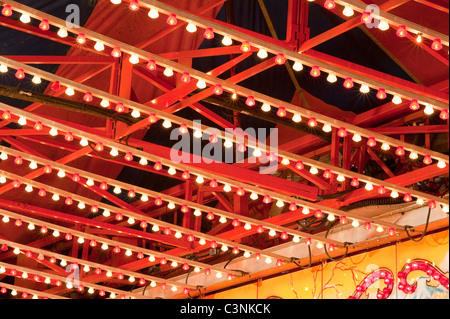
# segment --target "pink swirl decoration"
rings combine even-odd
[[[417,288],[417,283],[410,285],[407,280],[407,276],[408,276],[410,272],[418,270],[424,272],[433,279],[443,285],[448,291],[449,287],[449,278],[446,277],[444,273],[427,260],[418,259],[406,264],[405,264],[402,270],[398,274],[399,281],[398,285],[398,289],[408,294],[414,293]]]
[[[364,278],[361,282],[356,288],[356,290],[352,295],[347,298],[350,299],[359,299],[364,292],[374,283],[379,280],[383,280],[386,285],[382,290],[378,289],[377,295],[377,299],[387,299],[392,292],[394,285],[394,278],[393,273],[388,269],[382,268],[373,272]]]

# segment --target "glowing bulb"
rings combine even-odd
[[[381,19],[378,25],[378,29],[382,31],[385,31],[389,30],[390,27],[388,22],[386,20],[382,19]]]
[[[298,72],[303,70],[303,66],[302,63],[301,63],[298,61],[296,61],[293,66],[293,70]]]
[[[359,221],[355,220],[353,220],[352,225],[352,226],[356,228],[360,226],[360,225]]]
[[[178,22],[175,14],[170,14],[167,19],[166,22],[167,24],[171,26],[175,26],[177,23]]]
[[[139,57],[135,54],[132,54],[129,59],[129,62],[132,64],[138,64],[140,60],[139,61]]]
[[[368,85],[364,84],[362,84],[360,88],[360,92],[364,94],[366,94],[370,92],[370,89]]]
[[[447,166],[445,162],[441,160],[439,160],[437,164],[437,167],[443,169],[447,167],[445,166]]]
[[[351,7],[347,6],[346,5],[343,11],[343,15],[347,17],[350,17],[354,15],[354,11]]]
[[[163,122],[162,126],[165,128],[170,128],[172,125],[171,121],[167,119]]]
[[[263,103],[262,107],[261,105],[261,110],[265,112],[267,112],[271,111],[271,106],[267,103]]]
[[[424,113],[427,115],[432,115],[434,112],[434,110],[432,106],[430,105],[426,105],[425,110],[424,108]]]
[[[300,114],[299,113],[295,113],[292,118],[293,122],[298,123],[302,121],[302,118]]]
[[[163,73],[166,77],[172,77],[174,74],[173,70],[169,67],[166,67]]]
[[[225,46],[227,46],[232,45],[233,41],[230,36],[225,35],[222,40],[222,44]]]
[[[159,17],[159,13],[158,10],[154,7],[152,7],[149,12],[148,15],[151,19],[157,19]]]
[[[383,143],[381,147],[382,150],[386,151],[390,150],[390,148],[389,144],[385,143]]]
[[[366,183],[365,188],[368,192],[369,191],[373,190],[373,185],[370,183]]]
[[[103,42],[101,41],[97,41],[95,45],[94,44],[94,49],[99,52],[100,52],[104,51],[105,47]]]
[[[240,49],[243,53],[246,53],[251,51],[251,46],[249,42],[247,41],[243,41],[245,42],[242,42]]]
[[[409,156],[409,157],[411,160],[415,160],[418,159],[418,154],[414,152],[411,152]]]
[[[329,83],[333,83],[337,82],[337,76],[333,73],[329,73],[328,78],[327,76],[327,80]]]

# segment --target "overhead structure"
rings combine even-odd
[[[309,266],[419,236],[424,232],[448,229],[449,117],[448,76],[449,57],[448,6],[437,1],[357,1],[257,0],[253,1],[215,0],[206,1],[102,0],[76,6],[65,0],[52,7],[43,1],[0,1],[0,141],[0,290],[6,298],[58,298],[192,298]],[[428,218],[418,213],[423,206],[429,209]]]

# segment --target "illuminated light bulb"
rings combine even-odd
[[[434,112],[434,110],[432,106],[430,105],[426,105],[425,110],[424,108],[424,113],[427,115],[432,115]]]
[[[125,255],[129,257],[130,256],[132,255],[132,251],[130,250],[126,250]]]
[[[209,185],[211,188],[215,188],[218,187],[218,183],[217,180],[214,179],[210,181]]]
[[[272,263],[272,259],[269,257],[268,256],[265,260],[265,263],[269,264]]]
[[[412,196],[410,195],[412,194],[406,193],[403,198],[404,201],[407,202],[411,202],[412,200]]]
[[[158,119],[155,114],[149,114],[148,118],[148,122],[152,124],[156,123],[158,120]]]
[[[341,216],[339,220],[339,223],[343,225],[347,224],[348,220],[346,216]]]
[[[449,206],[447,205],[443,205],[442,207],[442,211],[445,213],[449,213]]]
[[[43,173],[50,174],[52,171],[52,167],[49,165],[45,165],[43,171],[45,172]]]
[[[308,125],[311,127],[316,127],[317,125],[317,120],[314,118],[310,118],[308,122]]]
[[[111,216],[111,212],[108,210],[104,210],[102,215],[105,217],[110,217]]]
[[[48,20],[47,19],[43,19],[39,25],[39,28],[44,31],[48,31],[50,29],[50,25]]]
[[[225,35],[222,40],[222,44],[225,46],[229,46],[233,44],[233,41],[230,36],[226,35]]]
[[[284,207],[284,202],[282,200],[278,200],[276,203],[276,206],[280,208]]]
[[[371,223],[369,222],[365,222],[364,227],[365,230],[371,230]]]
[[[213,144],[218,142],[218,138],[216,134],[211,134],[209,138],[209,142],[212,143],[213,143]]]
[[[329,221],[334,221],[336,218],[334,214],[328,214],[327,219]]]
[[[203,134],[201,131],[202,130],[195,130],[193,136],[198,139],[202,138]]]
[[[240,49],[243,53],[247,53],[251,51],[252,49],[250,43],[247,41],[243,41],[241,45]]]
[[[319,171],[318,170],[316,167],[312,166],[310,169],[310,173],[313,175],[317,175]]]
[[[117,157],[119,154],[118,150],[114,148],[113,147],[110,151],[110,155],[114,157]]]
[[[359,182],[358,178],[352,178],[351,183],[350,182],[351,186],[355,187],[355,188],[359,186]]]
[[[119,194],[122,192],[121,188],[119,186],[115,186],[115,188],[113,190],[114,194],[118,195]]]
[[[163,203],[162,199],[160,197],[156,197],[158,198],[155,198],[154,203],[156,206],[161,206]]]
[[[173,68],[172,70],[170,67],[166,67],[163,73],[166,77],[172,77],[174,74]]]
[[[371,147],[375,147],[377,143],[374,137],[369,137],[367,143],[368,146]]]
[[[189,83],[191,81],[191,77],[190,77],[189,73],[185,72],[181,75],[180,80],[181,82],[185,83]]]
[[[13,13],[13,11],[10,5],[4,5],[2,11],[1,11],[4,16],[7,17],[11,16]]]
[[[176,174],[176,169],[174,167],[170,167],[168,170],[168,174],[173,176],[174,175]]]
[[[133,161],[134,157],[132,153],[131,152],[127,152],[124,157],[125,160],[129,162],[132,161]]]
[[[222,244],[221,251],[225,252],[229,250],[229,249],[227,245],[223,245]]]
[[[431,47],[433,50],[438,51],[442,49],[442,47],[443,47],[440,39],[435,39],[432,44]]]
[[[388,22],[384,19],[381,19],[378,25],[378,29],[382,31],[386,31],[389,30],[390,26]]]
[[[382,185],[378,187],[377,193],[381,195],[385,194],[386,192],[386,191],[385,187]]]
[[[354,11],[351,7],[347,6],[345,6],[343,11],[343,15],[347,17],[350,17],[354,15]]]
[[[133,11],[136,11],[140,9],[139,1],[137,0],[131,0],[130,2],[129,9]]]
[[[409,157],[411,160],[415,160],[418,159],[418,154],[414,152],[411,152],[409,156]]]
[[[149,165],[148,164],[148,160],[146,158],[142,157],[141,159],[140,157],[139,164],[143,166]]]
[[[150,12],[149,10],[148,16],[152,19],[157,19],[159,17],[159,13],[157,9],[155,7],[151,7]]]
[[[303,66],[301,62],[297,61],[293,64],[293,70],[298,72],[303,70]]]
[[[219,95],[223,94],[223,89],[221,85],[220,84],[216,84],[213,90],[213,91],[215,95]]]
[[[137,56],[139,55],[133,54],[132,54],[129,59],[129,61],[131,64],[135,64],[134,65],[139,63],[140,61],[139,57]]]
[[[402,98],[398,95],[394,95],[392,101],[393,104],[398,105],[402,103],[403,102]]]
[[[35,225],[31,223],[30,222],[27,228],[30,230],[34,230],[35,229]]]
[[[67,266],[67,261],[65,260],[61,260],[60,265],[64,267]]]
[[[76,41],[79,44],[84,44],[86,42],[86,38],[85,34],[81,33],[77,36]]]
[[[36,75],[36,77],[35,75],[32,79],[32,83],[38,85],[42,83],[42,81],[40,77]]]
[[[286,109],[283,107],[279,107],[277,112],[277,116],[281,117],[285,117],[287,114]]]
[[[225,148],[232,148],[233,146],[233,142],[230,140],[225,140],[224,145]],[[242,148],[244,153],[245,151],[245,145],[246,144],[240,143],[243,144],[244,148],[240,147],[238,147],[238,150],[242,150]]]
[[[310,75],[313,77],[319,77],[321,74],[321,72],[318,66],[313,66],[310,72]]]
[[[110,0],[112,4],[113,4],[117,5],[122,3],[122,0]]]
[[[333,83],[337,82],[337,76],[333,73],[329,73],[328,78],[327,76],[327,80],[329,83]],[[351,82],[352,86],[353,88],[353,82]],[[346,87],[347,87],[345,82],[344,85]]]
[[[344,87],[348,89],[353,88],[354,86],[353,80],[350,78],[346,78],[343,84]]]
[[[55,237],[59,237],[60,236],[60,232],[57,230],[55,230],[52,235]]]
[[[324,174],[323,172],[323,176],[326,180],[327,179],[331,178],[332,174],[332,173],[329,169],[325,169]]]
[[[39,196],[41,197],[45,197],[46,195],[46,190],[44,189],[40,189],[38,193]]]
[[[54,137],[58,135],[58,130],[55,128],[51,128],[49,132],[49,136],[50,135]]]
[[[310,214],[310,211],[308,207],[303,207],[302,212],[302,214],[306,215]]]
[[[15,72],[15,76],[16,78],[21,80],[25,78],[25,73],[23,69],[18,69],[16,73]]]
[[[275,63],[279,65],[281,65],[285,64],[286,60],[285,56],[283,55],[285,54],[280,54],[282,53],[278,54],[275,58]]]
[[[290,164],[290,160],[287,158],[283,158],[283,160],[281,162],[282,165],[289,165]]]
[[[23,160],[21,156],[17,156],[14,161],[15,164],[20,165],[23,163]]]
[[[337,135],[342,138],[343,138],[347,136],[347,132],[345,128],[342,127],[338,129]]]
[[[416,111],[420,108],[420,104],[419,104],[418,100],[413,99],[410,103],[409,108],[414,111]]]
[[[131,225],[135,224],[135,219],[133,217],[129,217],[127,221],[127,223]]]
[[[397,156],[403,156],[405,155],[405,151],[403,147],[404,146],[398,146],[395,152]]]
[[[324,7],[329,10],[331,10],[335,8],[336,6],[336,4],[334,0],[326,0],[324,4]]]
[[[73,199],[71,197],[67,197],[65,201],[65,204],[69,206],[73,204]]]
[[[189,171],[184,171],[182,174],[182,178],[186,180],[189,179],[190,179],[190,175]]]
[[[366,183],[365,188],[367,191],[372,191],[373,189],[373,185],[370,183]]]
[[[22,226],[23,223],[22,222],[20,219],[17,219],[15,223],[15,226],[19,227]]]
[[[257,227],[257,233],[261,234],[262,233],[264,232],[264,227],[260,225]]]
[[[393,190],[394,191],[391,191],[390,197],[393,198],[398,198],[399,197],[399,193],[397,191]]]
[[[364,94],[366,94],[370,92],[370,89],[368,85],[364,84],[362,84],[360,88],[360,92]]]
[[[269,195],[265,195],[263,199],[263,203],[267,204],[271,203],[272,200],[270,196]]]
[[[360,20],[363,24],[366,24],[371,22],[373,18],[371,17],[371,13],[366,11],[362,13]]]
[[[176,205],[172,202],[169,202],[167,206],[167,208],[173,210],[171,209],[175,209]]]
[[[178,21],[176,15],[174,14],[170,14],[167,19],[166,22],[167,24],[171,26],[175,26],[176,25]]]
[[[68,96],[73,96],[75,93],[74,89],[71,87],[67,87],[65,91],[65,94]]]
[[[387,96],[386,91],[385,93],[385,89],[380,88],[377,93],[376,96],[378,99],[382,100],[386,98]]]
[[[80,201],[77,207],[80,209],[85,209],[86,205],[85,207],[85,203],[81,202]]]
[[[223,188],[224,191],[226,192],[230,192],[231,190],[231,186],[229,184],[225,184]]]
[[[419,205],[423,205],[425,202],[422,198],[418,198],[416,201],[417,204]]]
[[[439,160],[437,164],[437,167],[441,169],[447,168],[446,167],[447,165],[444,161],[440,160]]]
[[[430,155],[425,155],[423,161],[423,162],[425,165],[429,165],[432,164],[433,160],[432,162],[432,159]]]
[[[19,188],[21,184],[22,183],[18,180],[15,180],[11,183],[13,184],[13,188]]]
[[[119,254],[121,250],[119,246],[115,246],[113,249],[113,252],[117,254],[118,252]]]
[[[271,106],[267,103],[263,103],[261,107],[261,109],[262,111],[267,112],[271,111]]]
[[[449,118],[449,114],[448,110],[444,109],[442,111],[441,109],[440,116],[439,114],[440,119],[444,120],[448,120]]]
[[[111,52],[111,56],[113,56],[115,58],[119,58],[123,55],[122,54],[121,48],[116,46],[116,47],[113,48]]]
[[[345,181],[345,177],[342,175],[338,175],[336,179],[336,180],[340,182],[344,182]]]
[[[398,27],[396,34],[397,36],[402,38],[406,37],[408,33],[405,26],[402,25]]]
[[[97,41],[95,45],[94,44],[94,49],[99,52],[100,52],[104,51],[105,47],[103,42],[101,41]]]
[[[382,150],[386,151],[390,150],[390,147],[388,143],[383,143],[381,147]]]
[[[48,231],[47,227],[46,226],[42,226],[40,231],[42,234],[46,234]]]
[[[209,40],[213,39],[215,35],[214,36],[214,32],[212,28],[206,28],[204,33],[203,35],[205,39]]]
[[[292,118],[293,122],[298,123],[302,121],[302,118],[300,114],[299,113],[295,113]]]
[[[416,38],[416,42],[420,44],[421,42],[422,44],[423,39],[422,35],[423,34],[419,33]]]
[[[256,102],[253,96],[249,96],[246,101],[245,104],[250,107],[251,107],[255,106]]]
[[[197,88],[201,89],[205,89],[206,87],[207,86],[205,81],[201,79],[199,80],[198,80],[197,84]]]

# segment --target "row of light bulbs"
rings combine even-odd
[[[434,107],[427,103],[420,103],[416,99],[412,99],[410,105],[411,110],[418,110],[421,104],[425,105],[424,112],[428,115],[434,114]],[[322,70],[317,66],[312,66],[310,74],[315,77],[320,76]],[[113,47],[111,55],[117,58],[123,56],[120,47]],[[348,89],[354,87],[354,81],[350,78],[345,78],[343,86]],[[130,53],[130,62],[134,64],[139,63],[141,60],[137,54]],[[275,58],[276,64],[284,64],[286,60],[283,54],[278,54]],[[387,96],[385,89],[379,88],[376,96],[380,99],[385,99]],[[191,81],[190,73],[184,72],[181,76],[181,81],[187,83]],[[392,103],[399,104],[403,102],[401,96],[393,93]],[[363,93],[369,93],[371,88],[366,84],[361,82],[360,91]],[[87,39],[85,34],[79,34],[76,41],[81,44],[85,44]],[[223,93],[223,89],[222,85],[218,84],[214,86],[214,93],[218,95]],[[156,70],[158,64],[153,60],[149,60],[147,66],[151,70]],[[285,117],[288,112],[284,107],[279,107],[277,114],[281,117]],[[251,52],[251,45],[244,42],[241,48],[244,52]],[[329,73],[327,80],[333,83],[337,81],[337,76],[333,73]],[[297,60],[293,66],[294,70],[299,71],[303,69],[303,65]],[[442,109],[440,115],[441,119],[449,119],[448,110]],[[97,41],[95,47],[99,52],[105,49],[103,42]],[[256,104],[255,98],[250,95],[247,99],[247,105],[252,106]],[[292,116],[293,121],[297,122],[301,121],[301,115],[293,111]],[[197,86],[202,89],[207,87],[206,82],[202,79],[198,79]],[[257,55],[262,58],[267,58],[267,51],[262,48]],[[119,102],[115,109],[119,112],[123,112],[127,109]],[[164,73],[167,76],[173,76],[173,69],[166,67]],[[272,108],[268,103],[263,103],[262,109],[268,111]],[[84,99],[89,102],[92,101],[92,94],[86,93]],[[103,99],[101,105],[106,107],[110,107],[110,102]],[[140,117],[140,112],[134,109],[131,115],[135,117]],[[66,92],[70,95],[74,94],[73,88],[68,87]],[[192,22],[188,23],[189,30],[193,31],[197,29],[192,27]],[[60,36],[68,36],[67,31],[61,32]],[[206,33],[214,35],[213,31],[208,28]],[[19,73],[19,77],[24,77],[23,70]],[[224,44],[230,44],[233,42],[228,40]],[[233,92],[233,96],[237,97],[236,92]],[[37,83],[41,80],[35,77]],[[133,7],[139,8],[139,4]],[[229,39],[228,35],[223,39]],[[325,127],[330,124],[324,123]],[[153,12],[158,9],[153,8]],[[153,14],[153,18],[158,17]]]
[[[100,177],[94,178],[86,175],[87,185],[92,187],[97,182],[102,190],[108,190],[110,185]],[[134,198],[138,195],[131,184],[125,186],[129,188],[128,195],[130,198]],[[14,160],[16,164],[22,164],[27,155],[21,153],[22,155],[17,155]],[[182,213],[188,213],[192,209],[186,204],[180,204]],[[51,173],[53,169],[50,165],[41,163],[45,173]],[[150,195],[150,197],[155,197],[155,204],[159,206],[163,205],[163,199],[154,195]],[[117,195],[122,194],[122,188],[116,184],[112,192]],[[7,160],[8,156],[6,148],[2,148],[3,152],[0,155],[0,159]],[[215,214],[211,212],[205,212],[207,220],[212,220],[216,218]],[[150,200],[148,195],[143,190],[140,198],[143,202]],[[272,202],[272,198],[266,194],[263,198],[263,203],[268,204]],[[78,182],[83,172],[73,174],[72,179]],[[311,213],[311,208],[304,206],[302,210],[303,214],[307,215]],[[39,168],[35,160],[30,160],[30,168],[35,169]],[[175,203],[169,199],[167,206],[170,209],[176,209]],[[289,204],[289,210],[293,211],[299,209],[296,203]],[[236,227],[242,225],[238,218],[233,218],[232,223]],[[245,195],[245,190],[242,188],[237,188],[236,193],[241,196]],[[227,223],[227,215],[220,216],[219,222],[223,223]],[[189,179],[191,174],[187,171],[183,171],[182,178]],[[336,219],[335,214],[327,213],[327,218],[332,221]],[[229,184],[225,184],[223,190],[226,192],[233,190]],[[61,168],[58,172],[58,177],[65,177],[66,173]],[[199,209],[195,209],[193,214],[197,217],[203,215]],[[284,207],[285,203],[279,199],[275,204],[279,207]],[[216,180],[211,180],[210,185],[215,188],[219,186]],[[168,173],[172,175],[176,173],[176,169],[170,166]],[[321,219],[325,214],[318,210],[315,215]],[[258,194],[252,193],[249,197],[254,200],[259,198]],[[248,230],[252,228],[251,224],[246,222],[244,228]],[[265,232],[264,227],[258,225],[258,232]],[[205,179],[197,177],[196,182],[203,183]],[[157,169],[162,169],[162,163],[156,163]],[[82,201],[79,204],[80,209],[84,209],[85,205]],[[365,188],[368,190],[372,190],[371,184],[367,184]],[[25,190],[32,191],[32,186],[28,185]],[[280,235],[286,239],[288,234],[284,232]],[[398,193],[392,192],[391,196],[398,197]],[[94,212],[98,212],[98,207],[93,205]],[[275,236],[276,232],[270,229],[270,234]],[[355,219],[354,226],[359,225],[359,221]],[[294,236],[294,241],[299,241],[298,236]],[[46,194],[45,190],[40,190],[42,195]],[[55,194],[54,197],[59,200],[59,195]],[[337,179],[342,181],[341,174]],[[106,211],[106,215],[110,215],[110,211]],[[352,182],[353,186],[358,187],[354,183],[354,179]],[[0,181],[5,182],[5,176]],[[121,219],[124,216],[118,215]],[[68,203],[72,203],[71,198]],[[131,221],[135,222],[134,217]],[[343,220],[346,220],[345,215]]]
[[[89,273],[97,275],[105,274],[106,278],[111,278],[115,277],[121,280],[127,276],[130,283],[137,283],[142,286],[148,283],[150,287],[155,288],[159,283],[163,288],[169,286],[174,286],[178,287],[176,291],[180,288],[186,293],[195,287],[189,285],[185,285],[169,280],[165,280],[155,277],[107,266],[75,258],[53,253],[48,256],[48,252],[32,247],[25,247],[9,241],[6,243],[2,240],[0,240],[3,244],[0,245],[0,250],[4,252],[8,251],[8,249],[12,249],[12,251],[15,255],[22,254],[29,258],[35,258],[41,261],[48,260],[51,264],[57,264],[59,259],[59,265],[63,267],[67,267],[69,262],[72,270],[76,270],[83,271],[86,275]],[[201,271],[197,266],[193,271],[197,273]],[[60,286],[62,282],[55,281],[56,286]],[[46,278],[46,283],[50,283],[50,278]],[[25,280],[29,276],[22,276]],[[185,266],[186,269],[189,266]]]
[[[49,285],[53,285],[56,287],[61,287],[64,281],[67,289],[71,289],[75,288],[73,282],[64,280],[65,278],[58,276],[50,274],[39,276],[41,275],[36,274],[31,277],[24,267],[20,267],[20,270],[17,270],[15,266],[4,263],[0,263],[0,274],[15,277],[19,277],[26,280],[32,280],[36,282],[42,282]],[[94,294],[97,290],[100,296],[106,296],[106,292],[109,292],[109,298],[113,299],[117,299],[118,290],[105,287],[104,289],[97,285],[90,284],[90,286],[87,291],[90,294]],[[119,299],[135,299],[134,294],[125,292],[119,294]],[[77,288],[79,292],[84,292],[86,288],[82,285],[79,285]],[[17,290],[14,289],[10,291],[12,296],[17,296]],[[0,290],[1,293],[5,293],[8,291],[6,289]],[[22,294],[22,298],[27,298],[27,295]],[[38,272],[32,270],[30,272]]]
[[[323,169],[324,177],[328,179],[335,173],[338,177],[338,181],[342,182],[346,180],[342,174],[333,172],[328,169]],[[11,120],[13,115],[10,110],[3,110],[2,119],[7,120]],[[342,127],[337,130],[337,136],[344,138],[349,134],[345,128]],[[428,165],[433,164],[433,158],[429,155],[423,155],[423,164]],[[407,153],[403,146],[397,146],[395,154],[399,156],[403,156]],[[376,146],[377,142],[374,137],[367,138],[367,145],[372,148]],[[27,121],[26,117],[22,115],[18,115],[18,124],[22,125],[26,125]],[[106,150],[104,144],[99,142],[95,144],[95,149],[99,152]],[[302,161],[294,160],[294,165],[296,169],[304,169],[304,164]],[[237,145],[237,151],[245,152],[247,149],[246,143],[241,143]],[[66,141],[72,142],[75,136],[70,132],[66,132],[65,137]],[[315,175],[320,172],[314,164],[309,164],[311,173]],[[279,161],[284,165],[291,165],[292,159],[285,157]],[[416,160],[420,157],[416,152],[411,151],[408,157],[412,160]],[[34,127],[37,130],[43,130],[44,126],[41,121],[36,121]],[[215,134],[211,134],[209,141],[215,144],[220,138]],[[124,156],[125,160],[131,161],[135,158],[131,152],[127,152]],[[185,134],[189,131],[187,125],[182,124],[179,129],[181,133]],[[49,135],[54,136],[60,134],[56,128],[52,127],[49,130]],[[80,142],[80,146],[89,146],[89,141],[85,138],[81,137]],[[255,148],[252,155],[259,158],[262,154],[261,149]],[[442,160],[438,160],[437,166],[443,169],[447,167],[447,163]],[[352,140],[359,143],[363,138],[358,134],[353,134]],[[381,146],[381,150],[389,151],[391,147],[389,144],[384,142]],[[278,160],[278,155],[269,152],[268,156],[271,161]],[[193,136],[200,139],[204,134],[199,130],[195,130]],[[307,123],[312,127],[318,126],[317,120],[313,118]],[[110,151],[111,156],[118,156],[119,152],[116,148],[112,147]],[[163,169],[162,163],[156,162],[154,167],[157,171]],[[332,126],[325,124],[322,129],[326,132],[332,131]],[[176,169],[171,166],[168,170],[169,175],[176,175]],[[184,171],[182,175],[183,179],[190,179],[190,175],[188,171]],[[226,140],[223,145],[228,148],[233,146],[233,142]],[[142,157],[139,162],[142,165],[148,165],[148,160]],[[172,126],[171,122],[167,120],[163,124],[164,127],[168,128]],[[231,191],[231,185],[225,184],[225,191]],[[359,185],[357,178],[352,178],[352,184]],[[196,181],[200,183],[204,180],[202,176],[198,176]],[[152,117],[148,119],[153,123],[157,121],[156,116]],[[239,189],[239,193],[245,193],[245,191]],[[257,194],[253,194],[252,198],[257,197]],[[211,182],[217,184],[216,179]]]
[[[80,244],[84,244],[85,240],[89,240],[89,247],[99,247],[104,251],[112,248],[113,253],[118,254],[124,251],[125,256],[129,257],[136,255],[137,259],[142,259],[146,258],[151,262],[157,262],[163,265],[169,265],[174,268],[180,267],[187,272],[192,267],[195,272],[199,273],[203,270],[204,274],[208,276],[214,273],[218,279],[223,278],[227,271],[212,265],[204,264],[182,259],[175,256],[167,256],[162,253],[147,250],[117,242],[93,235],[86,236],[86,234],[67,228],[57,226],[47,222],[28,218],[28,217],[1,210],[0,215],[4,215],[1,220],[5,224],[13,224],[17,227],[23,227],[24,223],[28,223],[27,229],[31,231],[38,231],[42,234],[48,234],[51,232],[53,237],[59,237],[64,235],[65,240],[73,240],[77,237],[76,241]],[[68,263],[66,258],[61,258],[59,263],[62,267],[66,267]],[[228,271],[227,278],[229,280],[233,279],[235,275],[235,271]],[[15,246],[13,253],[17,255],[21,253],[20,249]],[[57,257],[51,256],[49,261],[53,263],[57,263]],[[104,274],[108,277],[113,277],[113,272],[109,270]],[[266,257],[265,262],[270,264],[274,261],[270,257]],[[167,283],[162,282],[158,284],[163,287],[168,287]],[[277,260],[276,262],[277,266],[281,266],[283,261]],[[260,255],[255,258],[260,261],[263,256]],[[156,287],[157,283],[153,281],[152,287]],[[249,254],[244,257],[250,258]],[[97,269],[95,271],[99,272],[101,269]]]
[[[148,218],[140,222],[140,227],[145,230],[149,226],[149,222],[153,225],[151,229],[155,232],[162,231],[163,235],[173,236],[177,239],[183,238],[189,242],[194,242],[198,237],[198,243],[202,246],[206,245],[208,240],[210,249],[219,249],[224,252],[231,250],[235,254],[239,254],[242,250],[244,257],[249,258],[253,255],[258,260],[262,260],[264,252],[238,244],[230,243],[220,239],[216,240],[196,233],[190,233],[186,230],[180,230],[180,227],[172,227],[152,218]],[[256,226],[256,232],[260,234],[268,231],[269,236],[274,237],[278,234],[276,230],[267,226],[260,225],[257,220],[253,223],[240,221],[237,215],[231,222],[234,227],[238,227],[244,224],[244,229],[249,230]],[[9,176],[0,175],[0,184],[5,184],[9,178],[14,188],[19,188],[25,183],[25,192],[32,192],[35,188],[29,183],[23,182],[18,179],[13,179],[17,175]],[[127,224],[134,225],[137,223],[137,217],[125,210],[115,209],[115,220],[121,222],[128,216]],[[105,217],[110,217],[114,209],[102,203],[91,204],[91,212],[96,214],[103,210],[102,215]],[[292,236],[292,241],[296,243],[301,242],[301,237],[294,231],[287,229],[284,231],[279,231],[280,239],[287,240]],[[72,205],[76,199],[78,202],[77,207],[81,210],[86,209],[86,203],[90,200],[74,198],[67,196],[65,200],[65,205]],[[38,194],[41,198],[47,196],[48,191],[37,182],[38,186]],[[217,214],[209,210],[206,214],[206,219],[210,220],[214,220]],[[189,205],[183,204],[180,209],[183,213],[187,213],[191,211]],[[53,193],[52,200],[59,201],[62,196],[52,189]],[[164,203],[162,197],[155,197],[155,205],[160,206]],[[219,219],[220,224],[228,222],[228,216],[222,215]],[[169,201],[167,205],[167,209],[174,209],[177,207],[173,201]],[[267,255],[265,258],[266,263],[270,264],[275,257]],[[199,209],[195,209],[193,215],[199,217],[203,214]],[[304,242],[310,246],[312,243],[312,239],[304,237]],[[135,191],[127,193],[132,198],[136,197]],[[328,220],[335,220],[334,215],[328,214]],[[325,244],[317,241],[317,247],[322,248]],[[278,266],[284,261],[280,258],[276,260]],[[324,217],[322,212],[317,211],[316,216]],[[9,217],[6,216],[2,222],[9,223]],[[335,249],[335,245],[331,243],[329,246],[331,251]],[[309,209],[304,208],[303,214],[309,214]],[[59,231],[55,231],[54,236],[58,237],[61,235]],[[148,200],[143,198],[147,194],[141,194],[141,200]],[[23,221],[19,221],[17,226],[21,226]],[[87,184],[93,186],[95,182],[91,179],[92,183]],[[35,225],[31,225],[31,230],[35,229]],[[72,235],[70,233],[67,238],[72,239]],[[130,255],[130,250],[125,253]],[[73,174],[79,178],[79,174]],[[178,228],[175,231],[171,228]],[[230,245],[235,246],[230,249]],[[107,243],[104,247],[107,249]]]
[[[267,204],[271,203],[273,199],[269,195],[264,195],[263,202]],[[163,165],[159,162],[155,162],[154,169],[158,171],[163,170]],[[379,186],[378,192],[381,194],[385,194],[388,190],[385,186]],[[247,192],[241,187],[237,187],[236,193],[242,196]],[[171,176],[177,174],[177,170],[173,167],[169,167],[168,172]],[[192,175],[187,171],[182,172],[182,178],[189,179]],[[228,192],[232,190],[230,184],[224,182],[224,191]],[[392,188],[391,192],[391,196],[395,198],[399,196],[399,192]],[[372,183],[366,183],[365,188],[366,190],[371,191],[374,187]],[[214,187],[218,187],[218,182],[214,178],[210,182],[210,186]],[[355,187],[359,187],[359,181],[356,179],[352,179],[351,184]],[[300,161],[295,164],[296,169],[303,169],[304,165]],[[324,177],[330,178],[332,171],[324,170]],[[258,193],[252,193],[249,197],[254,200],[259,198]],[[338,174],[337,179],[339,182],[345,181],[345,176]],[[204,178],[199,175],[195,180],[199,183],[204,183]],[[125,156],[130,161],[134,159],[133,155],[130,153],[126,153]],[[286,204],[282,200],[277,200],[277,206],[282,207]],[[294,202],[290,204],[290,209],[294,210],[297,209],[297,204]],[[99,180],[100,187],[106,189],[108,185]],[[114,187],[114,193],[118,194],[122,192],[119,187]],[[140,159],[139,163],[142,165],[147,165],[149,161]],[[411,201],[412,199],[411,195],[405,194],[405,201]],[[314,174],[318,173],[317,168],[313,167],[309,170]],[[88,141],[82,138],[81,141],[84,146],[88,145]],[[422,204],[426,201],[422,198],[418,198],[418,202]],[[32,168],[37,168],[37,164],[31,161]],[[115,153],[111,155],[118,155],[118,151],[114,150]],[[432,200],[429,205],[435,205]],[[448,205],[444,205],[444,209],[447,209]],[[4,152],[3,158],[8,155]],[[281,161],[284,165],[289,163]],[[310,209],[306,207],[304,210],[308,211]],[[175,207],[172,203],[170,207]],[[143,200],[147,199],[144,195]],[[134,197],[135,193],[131,192]],[[159,199],[158,202],[163,203]],[[74,137],[70,135],[72,139]],[[63,174],[62,172],[58,174]],[[51,168],[49,168],[50,172]]]

